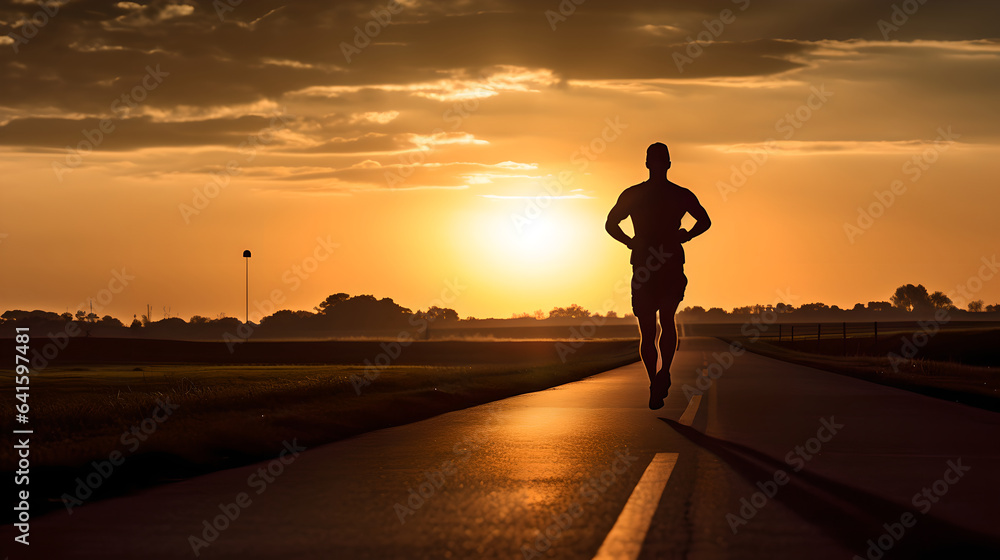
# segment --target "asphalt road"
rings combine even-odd
[[[674,384],[664,409],[647,409],[647,383],[639,363],[548,390],[515,397],[304,451],[292,444],[281,460],[216,473],[38,518],[31,523],[30,547],[13,544],[13,527],[0,528],[4,553],[15,558],[323,558],[372,559],[395,558],[645,558],[971,558],[989,548],[994,559],[1000,539],[1000,415],[751,354],[732,355],[724,343],[708,338],[685,338],[672,368]],[[689,403],[682,386],[699,387],[704,394]]]

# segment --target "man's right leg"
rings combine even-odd
[[[645,368],[651,384],[655,376],[658,358],[658,354],[656,338],[656,310],[649,312],[644,312],[637,315],[640,333],[640,358]]]

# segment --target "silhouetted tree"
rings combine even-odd
[[[930,301],[933,307],[937,308],[946,309],[954,307],[952,300],[941,291],[936,291],[930,295]]]
[[[184,328],[189,324],[181,318],[177,317],[169,317],[151,323],[146,326],[157,330],[164,331],[182,332]]]
[[[693,316],[698,315],[703,315],[707,312],[702,306],[688,306],[683,309],[680,313],[684,314],[688,314]]]
[[[820,303],[810,303],[804,304],[799,307],[799,311],[811,312],[816,311],[825,311],[831,309],[826,304]]]
[[[984,311],[984,300],[976,300],[969,302],[968,307],[969,312],[976,312],[976,313]]]
[[[884,312],[889,311],[893,309],[893,305],[889,302],[883,301],[870,301],[867,305],[867,309],[871,311],[880,312]]]
[[[855,312],[860,312],[865,310],[865,305],[861,303],[857,303],[853,306],[852,311]]]
[[[459,316],[455,310],[448,308],[441,308],[436,306],[432,306],[425,312],[418,312],[417,314],[430,321],[455,321],[459,320]]]
[[[564,308],[557,307],[552,309],[549,313],[548,318],[558,318],[581,319],[587,318],[591,316],[590,312],[585,309],[581,306],[576,304],[573,304],[568,307]]]
[[[1000,304],[994,304],[986,306],[986,311],[989,312],[1000,312]]]
[[[317,315],[305,310],[294,311],[285,309],[286,310],[280,310],[271,315],[261,319],[260,324],[262,327],[275,328],[301,329],[310,325],[310,320]]]
[[[340,301],[324,308],[323,319],[327,326],[348,327],[380,328],[405,325],[412,314],[412,310],[398,305],[390,298],[377,299],[371,295],[360,295],[342,299],[338,293],[323,302]]]
[[[915,286],[911,283],[898,287],[890,300],[894,307],[908,311],[923,310],[933,307],[933,304],[926,288],[921,283]]]
[[[123,323],[119,320],[109,315],[106,315],[100,319],[100,324],[103,326],[124,327]]]
[[[766,312],[770,312],[774,311],[774,307],[771,305],[754,304],[752,305],[737,307],[732,310],[732,315],[741,314],[758,315]]]
[[[202,316],[198,315],[193,315],[189,321],[189,324],[194,325],[204,325],[208,324],[209,320],[207,317]]]
[[[352,298],[347,293],[337,293],[329,296],[322,302],[319,304],[318,309],[321,314],[327,315],[333,308],[342,303]]]
[[[7,310],[0,317],[6,321],[30,323],[38,323],[47,321],[72,320],[72,315],[67,319],[60,315],[50,312],[38,310],[31,311],[15,310]]]

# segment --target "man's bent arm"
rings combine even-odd
[[[622,209],[622,202],[620,197],[619,200],[609,213],[605,227],[607,232],[616,240],[631,248],[632,239],[620,228],[620,222],[627,218],[628,214],[627,210]]]
[[[695,224],[688,233],[686,242],[687,241],[694,238],[708,230],[711,225],[711,221],[704,207],[696,199],[693,207],[689,209],[689,213],[697,220]]]

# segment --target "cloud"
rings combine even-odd
[[[272,119],[259,116],[241,116],[234,118],[226,118],[183,122],[157,122],[148,117],[129,118],[112,121],[110,130],[100,131],[100,121],[92,119],[35,118],[11,119],[0,127],[0,145],[50,149],[64,152],[66,146],[72,147],[84,141],[92,143],[98,138],[97,152],[131,151],[151,147],[166,147],[187,146],[191,147],[226,146],[236,147],[248,137],[268,129]],[[285,143],[281,134],[277,134],[279,140],[274,143]]]
[[[403,92],[415,96],[445,102],[475,100],[492,97],[504,92],[538,92],[557,83],[551,71],[543,69],[532,69],[503,65],[498,67],[481,70],[479,77],[471,77],[467,69],[450,69],[441,73],[450,73],[450,77],[432,81],[403,84],[388,83],[359,85],[327,86],[315,86],[289,93],[294,96],[336,97],[365,90],[373,90],[389,92]]]
[[[508,195],[484,194],[476,195],[483,198],[496,199],[537,200],[535,199],[552,200],[575,199],[590,199],[594,197],[583,194],[583,193],[577,193],[562,195]]]
[[[155,1],[145,5],[138,4],[134,2],[119,2],[114,6],[127,13],[115,17],[112,21],[103,21],[103,26],[108,30],[124,27],[140,28],[159,24],[165,21],[192,15],[195,11],[195,6],[179,3],[168,3]]]
[[[783,149],[789,154],[900,150],[938,125],[955,124],[970,144],[992,141],[1000,111],[991,100],[1000,81],[996,67],[1000,46],[990,25],[1000,7],[973,2],[927,3],[887,42],[876,23],[892,13],[892,1],[759,0],[738,12],[739,3],[709,5],[694,0],[585,3],[553,32],[543,12],[559,4],[522,0],[410,2],[350,64],[337,46],[350,41],[384,2],[244,2],[220,16],[210,4],[157,0],[145,3],[69,2],[18,54],[0,53],[5,80],[0,80],[0,143],[12,150],[63,150],[110,113],[109,105],[140,84],[148,65],[158,65],[171,74],[101,144],[104,152],[173,147],[207,148],[236,145],[276,111],[297,115],[273,151],[280,169],[303,165],[304,173],[282,171],[280,176],[298,181],[340,173],[372,188],[386,186],[379,174],[399,164],[399,155],[428,154],[412,182],[453,189],[453,184],[523,179],[540,164],[511,164],[484,171],[475,161],[545,161],[522,147],[541,134],[554,139],[540,148],[548,158],[559,156],[555,145],[589,141],[578,116],[596,108],[606,115],[622,109],[667,116],[662,127],[682,143],[746,150],[774,134],[774,122],[800,105],[811,84],[830,83],[839,96]],[[737,11],[736,19],[681,73],[672,61],[724,6]],[[34,3],[17,3],[6,8],[2,21],[22,22],[38,8]],[[319,166],[310,158],[329,158]]]
[[[400,115],[399,111],[370,111],[368,112],[351,115],[350,120],[351,124],[360,122],[382,124],[388,123],[396,119]]]
[[[705,146],[726,153],[750,153],[775,152],[790,155],[814,155],[819,154],[872,155],[918,154],[941,144],[933,140],[914,139],[906,141],[783,141],[765,142],[753,144],[739,144],[720,146]],[[955,141],[953,146],[961,147],[964,143]]]

